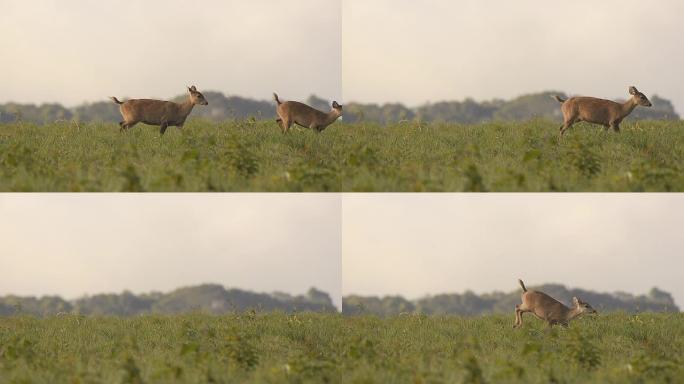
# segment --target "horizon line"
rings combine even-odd
[[[582,94],[571,94],[564,91],[552,89],[523,92],[511,97],[501,97],[497,96],[489,98],[477,98],[470,96],[465,96],[458,98],[427,100],[416,104],[408,103],[396,100],[372,101],[341,100],[347,104],[384,105],[400,104],[410,109],[432,104],[446,102],[462,102],[470,100],[480,103],[499,101],[511,101],[525,96],[538,95],[548,93],[555,93],[564,95],[568,97],[589,96]],[[0,102],[0,105],[12,104],[40,106],[47,105],[59,105],[68,109],[104,102],[111,103],[108,96],[103,96],[103,99],[91,100],[84,100],[76,104],[68,104],[61,101],[56,101],[52,100],[46,101],[20,101],[8,100]],[[267,96],[263,98],[228,93],[223,91],[211,89],[203,89],[201,93],[218,93],[227,98],[234,97],[261,102],[267,102],[275,105],[271,97]],[[136,99],[150,99],[170,101],[185,95],[185,93],[179,93],[174,96],[168,97],[158,98],[158,96],[149,96],[135,97],[125,96],[119,99],[125,100]],[[674,109],[678,113],[677,108],[672,99],[654,92],[650,97],[658,97],[666,100],[672,103]],[[314,93],[310,93],[308,98],[314,97],[331,102],[332,100]],[[620,98],[606,98],[606,100],[627,100]],[[293,101],[306,100],[304,99],[287,99]]]

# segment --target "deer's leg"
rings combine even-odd
[[[285,120],[283,120],[283,133],[286,134],[290,129],[293,123],[293,121],[289,119]]]
[[[160,124],[160,135],[163,135],[168,127],[168,123],[165,122]]]
[[[119,124],[120,128],[120,132],[122,132],[124,129],[125,122],[124,121],[120,121]]]
[[[516,319],[513,327],[515,328],[522,327],[522,315],[524,312],[520,307],[520,305],[516,305],[515,308]]]
[[[139,122],[136,121],[133,121],[129,122],[125,122],[122,126],[123,129],[126,130],[134,126]]]
[[[517,328],[518,326],[518,322],[519,312],[518,305],[516,305],[515,308],[515,319],[514,323],[513,328]]]
[[[609,122],[609,127],[613,129],[615,131],[613,132],[619,133],[620,131],[620,125],[623,119],[619,118]]]
[[[571,128],[575,121],[572,119],[568,119],[570,120],[566,120],[560,130],[560,135],[563,136],[565,132],[566,131]]]

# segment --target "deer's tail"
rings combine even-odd
[[[563,98],[557,95],[553,95],[555,96],[551,96],[560,103],[563,104],[566,100],[567,102],[567,99],[563,99]]]
[[[111,100],[117,104],[121,105],[122,104],[124,103],[120,101],[115,97],[110,97]]]
[[[278,105],[282,104],[280,100],[279,99],[278,95],[274,92],[273,95],[274,99]]]
[[[522,288],[523,292],[527,292],[527,290],[522,280],[520,279],[518,279],[518,281],[520,285]]]

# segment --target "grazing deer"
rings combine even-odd
[[[597,311],[589,304],[573,296],[573,302],[574,308],[568,308],[560,302],[546,294],[542,292],[532,290],[528,291],[525,286],[522,280],[518,281],[523,290],[522,299],[522,304],[515,306],[515,310],[516,320],[513,328],[522,327],[522,315],[527,312],[531,312],[540,319],[546,321],[550,327],[555,324],[559,324],[565,327],[568,326],[569,321],[585,313],[597,313]]]
[[[280,102],[277,93],[273,93],[274,99],[277,103],[276,112],[278,116],[276,120],[284,134],[288,132],[293,123],[305,128],[309,128],[318,133],[322,131],[328,126],[337,120],[342,114],[342,106],[335,101],[332,102],[332,111],[325,113],[299,102],[293,101]]]
[[[627,116],[639,105],[651,108],[652,104],[644,94],[638,91],[636,87],[631,86],[628,91],[632,96],[629,100],[623,103],[619,103],[608,100],[590,97],[573,97],[569,99],[564,99],[559,96],[554,96],[555,99],[562,104],[561,108],[564,118],[564,123],[560,128],[560,132],[561,136],[576,122],[584,121],[604,126],[606,130],[610,128],[619,133],[619,126],[623,119]]]
[[[109,97],[116,103],[120,105],[120,111],[124,120],[119,123],[121,131],[132,127],[140,122],[147,124],[160,126],[160,135],[164,134],[168,126],[173,126],[182,127],[187,117],[191,112],[195,105],[208,105],[204,95],[198,91],[194,85],[192,87],[188,87],[189,97],[186,101],[179,103],[158,100],[146,99],[131,99],[124,102],[119,101],[116,97]]]

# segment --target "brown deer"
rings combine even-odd
[[[328,126],[337,120],[342,115],[343,107],[335,101],[332,102],[332,111],[325,113],[320,111],[300,102],[292,101],[281,102],[276,93],[272,94],[277,104],[276,111],[278,117],[276,120],[281,128],[283,134],[288,132],[293,123],[305,128],[309,128],[318,133],[322,131]]]
[[[516,320],[513,328],[522,327],[522,315],[527,312],[532,313],[540,319],[546,321],[549,326],[557,324],[567,327],[570,320],[586,313],[597,313],[597,311],[589,304],[573,296],[573,308],[569,308],[557,300],[542,292],[531,290],[527,290],[522,280],[518,281],[523,290],[522,299],[522,304],[515,306],[515,310]]]
[[[120,105],[120,111],[124,120],[119,123],[121,131],[132,127],[140,122],[150,125],[160,126],[160,134],[163,135],[169,126],[176,126],[180,128],[184,125],[186,119],[195,105],[209,105],[203,94],[198,91],[194,85],[188,88],[189,98],[185,101],[179,104],[174,102],[149,99],[131,99],[124,102],[119,101],[116,97],[109,97],[116,103]]]
[[[555,99],[562,104],[561,108],[564,118],[564,122],[560,129],[561,136],[576,122],[584,121],[604,126],[606,130],[610,128],[619,133],[619,126],[623,119],[631,113],[638,105],[648,107],[653,106],[644,94],[638,91],[636,87],[631,86],[628,91],[632,96],[628,101],[621,103],[608,100],[590,97],[573,97],[569,99],[564,99],[559,96],[554,96]]]

